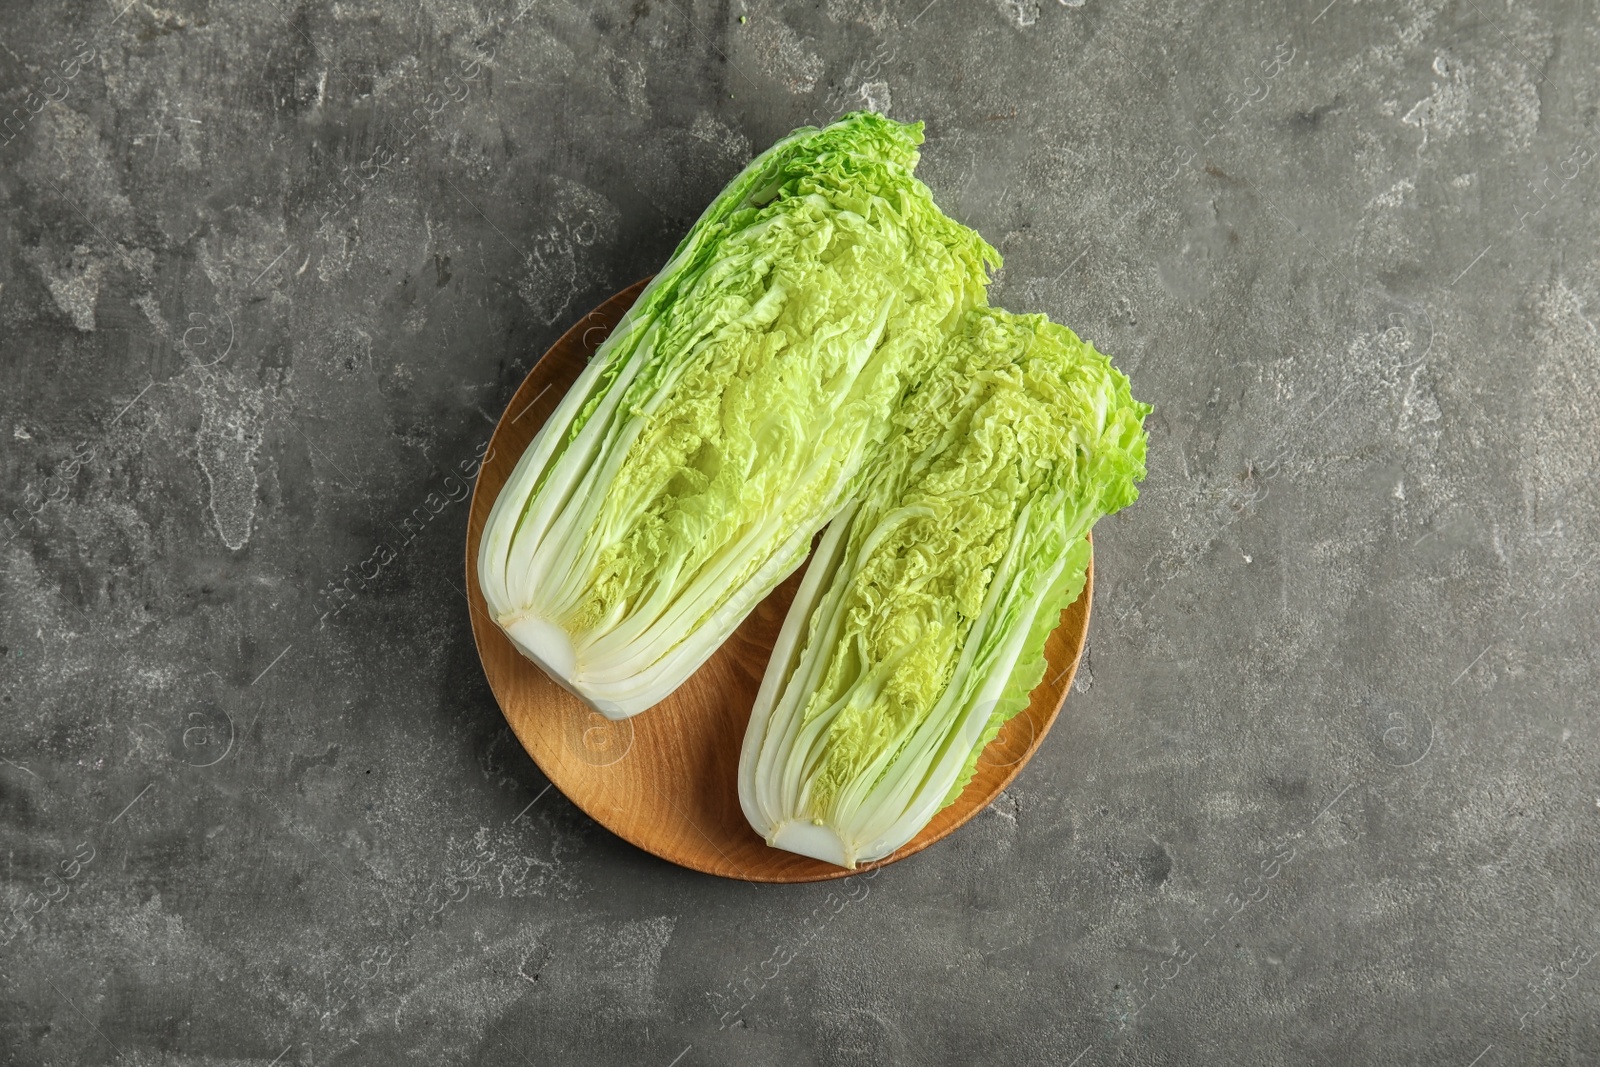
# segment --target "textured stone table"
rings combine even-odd
[[[1600,81],[1595,5],[1497,0],[1318,0],[1308,5],[1028,0],[462,2],[17,0],[0,15],[6,143],[0,147],[0,646],[0,1064],[171,1065],[1412,1064],[1489,1067],[1600,1062],[1600,745],[1594,709],[1600,454]],[[507,732],[477,665],[461,589],[465,480],[507,398],[544,346],[600,299],[658,267],[698,211],[749,156],[794,126],[867,104],[928,123],[922,174],[945,206],[1004,250],[995,302],[1064,320],[1116,357],[1155,409],[1143,499],[1101,528],[1090,652],[1058,726],[1011,791],[956,836],[843,896],[839,886],[759,887],[672,869],[601,831],[548,785]]]

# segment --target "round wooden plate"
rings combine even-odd
[[[737,797],[737,765],[749,713],[776,636],[804,570],[797,572],[767,597],[712,657],[666,701],[631,719],[615,723],[589,709],[517,652],[488,615],[478,581],[477,554],[488,511],[519,457],[592,354],[642,290],[648,278],[613,296],[567,331],[534,366],[510,402],[493,435],[472,498],[466,549],[466,576],[474,637],[487,678],[512,731],[548,779],[590,817],[632,844],[673,863],[710,874],[759,882],[806,882],[840,877],[903,859],[944,838],[988,805],[1020,771],[1046,735],[1072,682],[1083,647],[1092,596],[1093,567],[1081,597],[1066,610],[1046,646],[1049,668],[1025,711],[1015,716],[980,756],[977,774],[955,803],[941,811],[917,837],[886,859],[849,870],[767,846],[745,821]]]

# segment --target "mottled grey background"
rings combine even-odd
[[[721,1],[377,0],[18,0],[0,14],[0,77],[9,141],[0,148],[0,598],[1,1061],[7,1064],[679,1065],[1591,1064],[1600,1059],[1600,744],[1594,711],[1600,378],[1600,30],[1595,3],[1390,0],[1192,4],[1160,0]],[[453,487],[534,358],[583,311],[661,264],[696,213],[751,155],[794,126],[866,104],[929,125],[922,173],[944,205],[1004,250],[995,302],[1060,318],[1114,355],[1155,410],[1144,498],[1101,528],[1090,651],[1059,724],[1012,790],[950,840],[855,887],[758,887],[674,869],[603,832],[547,785],[504,727],[474,654],[461,587],[466,510]],[[318,627],[329,583],[369,573],[356,601]],[[405,547],[373,576],[376,543]]]

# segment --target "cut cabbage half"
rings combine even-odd
[[[869,462],[890,435],[893,413],[969,308],[984,302],[989,270],[1000,258],[975,232],[945,217],[914,173],[922,127],[855,112],[824,128],[799,129],[754,160],[715,200],[598,351],[519,460],[489,513],[477,562],[489,614],[522,653],[605,716],[624,719],[661,701],[696,670],[760,600],[803,561],[814,536],[858,489]]]
[[[741,806],[752,827],[774,846],[846,867],[883,858],[911,840],[973,777],[979,752],[1026,702],[1044,672],[1044,640],[1083,588],[1089,557],[1088,531],[1097,519],[1132,502],[1144,473],[1146,405],[1133,401],[1126,378],[1087,342],[1043,317],[982,308],[970,311],[930,372],[895,415],[897,426],[870,480],[827,529],[810,564],[778,638],[745,735],[738,776]]]

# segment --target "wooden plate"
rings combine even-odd
[[[745,821],[737,797],[737,764],[749,713],[771,649],[804,570],[793,575],[764,600],[721,649],[666,701],[631,719],[614,723],[586,707],[518,653],[490,618],[479,586],[476,559],[488,511],[519,457],[592,354],[642,290],[648,278],[615,295],[578,322],[545,353],[516,392],[496,428],[472,497],[466,549],[466,576],[475,641],[487,678],[512,731],[545,775],[582,811],[627,841],[670,862],[710,874],[759,882],[806,882],[840,877],[854,872],[767,846]],[[981,755],[976,776],[955,803],[941,811],[917,837],[886,859],[858,867],[858,872],[902,859],[944,838],[986,807],[1008,784],[1037,749],[1054,720],[1074,677],[1087,629],[1093,578],[1093,564],[1082,597],[1065,611],[1046,648],[1049,667],[1026,710],[1014,717]]]

